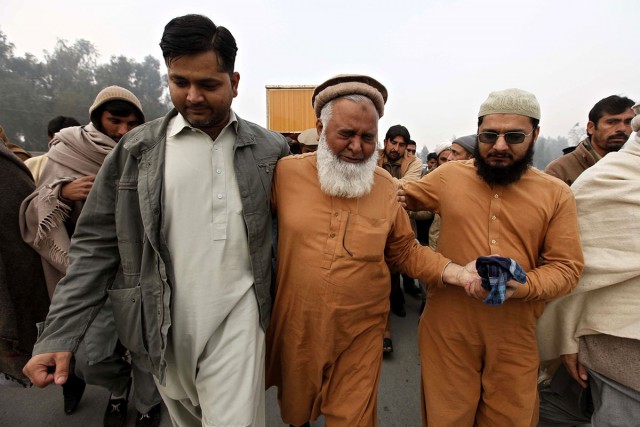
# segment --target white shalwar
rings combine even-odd
[[[163,232],[167,240],[175,273],[172,295],[172,321],[166,353],[166,386],[157,385],[175,426],[264,426],[264,333],[260,327],[258,307],[254,289],[247,237],[239,192],[234,170],[233,155],[237,121],[232,111],[230,121],[215,141],[201,131],[191,127],[179,113],[169,125],[167,134],[163,194]]]

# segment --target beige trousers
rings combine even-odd
[[[178,338],[174,337],[169,341],[166,353],[167,364],[166,387],[158,384],[158,388],[167,407],[174,426],[186,427],[215,426],[242,426],[265,427],[265,412],[264,403],[265,395],[264,372],[265,336],[259,322],[259,314],[254,290],[252,286],[215,330],[207,342],[203,344],[203,351],[193,358],[193,349],[181,347]]]

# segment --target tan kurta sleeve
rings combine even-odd
[[[518,287],[513,297],[528,300],[548,300],[571,292],[577,285],[584,266],[584,260],[579,235],[576,204],[570,188],[560,188],[561,192],[554,216],[549,223],[544,243],[539,255],[542,261],[540,266],[527,272],[527,282]]]
[[[385,260],[391,267],[411,276],[417,278],[427,284],[437,284],[438,288],[444,286],[442,279],[442,274],[446,266],[450,261],[441,254],[433,251],[429,248],[425,246],[421,246],[415,238],[408,216],[398,203],[394,203],[392,209],[390,217],[392,221],[392,226],[388,236],[385,251]]]
[[[440,184],[441,172],[437,169],[430,173],[425,175],[417,181],[409,182],[402,185],[405,192],[406,202],[406,209],[410,211],[431,211],[435,213],[439,213],[439,198],[438,189],[442,187]]]

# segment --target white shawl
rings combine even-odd
[[[605,334],[625,338],[640,340],[640,136],[636,135],[634,140],[629,140],[619,152],[609,154],[582,174],[571,187],[575,196],[578,210],[580,233],[585,262],[585,268],[577,288],[570,294],[549,303],[539,321],[537,332],[541,361],[553,360],[563,354],[578,353],[578,337],[593,334]]]

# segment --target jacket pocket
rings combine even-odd
[[[120,340],[123,345],[132,352],[142,355],[148,355],[148,351],[145,344],[142,316],[142,310],[140,286],[132,288],[108,290],[108,294],[112,304],[113,315],[115,320],[117,333]]]
[[[259,172],[260,179],[264,188],[267,201],[270,199],[272,182],[273,176],[277,161],[278,161],[278,157],[273,156],[257,160],[257,165]]]

